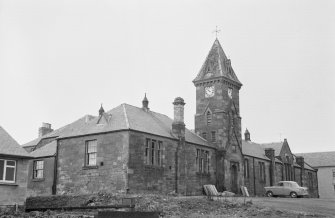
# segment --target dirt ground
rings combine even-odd
[[[178,218],[176,217],[190,217],[194,218],[201,217],[209,218],[248,217],[255,217],[259,218],[272,217],[276,218],[283,217],[293,218],[294,217],[334,217],[333,212],[334,209],[330,203],[324,208],[325,202],[318,199],[299,199],[277,198],[253,198],[231,197],[210,200],[203,196],[195,197],[180,197],[157,195],[143,195],[138,197],[135,209],[137,211],[160,211],[163,217]],[[41,212],[35,211],[28,213],[13,213],[9,211],[4,211],[0,213],[0,218],[27,217],[25,218],[36,217],[72,218],[93,218],[98,211],[96,210],[89,211],[85,210],[78,210],[76,211],[51,211]],[[94,201],[90,204],[99,205],[105,205],[107,203],[105,194],[94,198]],[[326,207],[326,213],[321,214],[320,211],[324,212]]]

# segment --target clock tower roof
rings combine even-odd
[[[193,81],[195,83],[201,80],[204,80],[217,77],[223,77],[227,79],[236,83],[240,86],[242,85],[240,81],[238,79],[231,65],[231,60],[227,58],[227,57],[222,48],[218,39],[216,39],[213,44],[211,49],[197,76],[196,77]]]

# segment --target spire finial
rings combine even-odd
[[[149,109],[148,106],[149,102],[146,96],[146,92],[144,98],[142,101],[142,108],[146,111],[150,110]]]
[[[102,103],[101,102],[101,106],[99,110],[99,114],[100,116],[105,112],[103,108]]]
[[[216,36],[216,40],[217,38],[218,33],[222,30],[219,30],[217,26],[216,25],[216,29],[212,32],[214,33],[215,31]]]

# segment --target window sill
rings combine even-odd
[[[0,185],[15,186],[19,186],[18,185],[17,183],[12,183],[0,182]]]
[[[34,182],[41,182],[45,180],[45,178],[35,178],[31,180]]]
[[[81,168],[84,170],[96,169],[100,168],[96,165],[94,166],[85,166]]]
[[[205,176],[210,177],[210,173],[204,173],[206,172],[200,173],[202,172],[196,172],[196,175],[201,176]]]
[[[162,166],[150,165],[145,165],[145,168],[150,169],[163,169],[163,167]]]

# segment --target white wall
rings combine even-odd
[[[334,187],[335,183],[335,179],[333,177],[333,170],[335,170],[335,166],[331,167],[322,167],[318,168],[318,174],[317,172],[318,178],[318,182],[319,192],[320,198],[335,198],[335,191]]]

